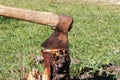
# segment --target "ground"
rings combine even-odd
[[[2,5],[15,7],[29,9],[40,11],[55,12],[53,13],[61,14],[65,14],[69,16],[73,17],[74,21],[73,27],[71,31],[70,33],[69,31],[69,44],[71,60],[70,73],[71,77],[75,79],[77,78],[84,79],[89,78],[90,80],[94,78],[95,79],[106,80],[104,79],[109,78],[109,80],[116,80],[120,75],[119,67],[120,63],[120,30],[120,9],[119,0],[109,0],[109,2],[110,3],[93,0],[96,2],[92,2],[87,0],[62,0],[64,1],[58,0],[25,0],[27,1],[21,0],[0,0],[0,4]],[[30,71],[33,69],[31,68],[37,68],[41,72],[43,72],[43,65],[39,65],[39,64],[34,62],[34,58],[41,55],[40,51],[42,50],[41,43],[53,32],[47,26],[43,25],[36,24],[24,21],[9,18],[0,16],[0,80],[19,80]]]

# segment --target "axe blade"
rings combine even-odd
[[[59,20],[59,22],[56,28],[53,33],[42,45],[42,47],[44,47],[46,49],[63,49],[68,50],[68,30],[69,32],[72,27],[72,22],[73,22],[72,18],[64,15],[60,15]]]

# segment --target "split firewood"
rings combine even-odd
[[[33,67],[33,70],[27,74],[26,78],[24,79],[27,80],[42,80],[42,77],[38,70],[39,69],[34,69]]]

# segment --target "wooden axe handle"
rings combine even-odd
[[[2,6],[0,6],[0,16],[5,16],[9,17],[23,20],[37,23],[46,25],[51,26],[54,28],[56,28],[56,27],[59,22],[59,15],[55,14],[56,13],[48,12],[36,11],[23,9],[10,7]]]

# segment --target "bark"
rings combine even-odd
[[[51,51],[44,50],[43,52],[42,50],[43,58],[44,56],[45,69],[43,73],[42,80],[70,80],[69,69],[70,62],[70,58],[68,52],[64,50],[59,50],[53,51],[55,50]]]

